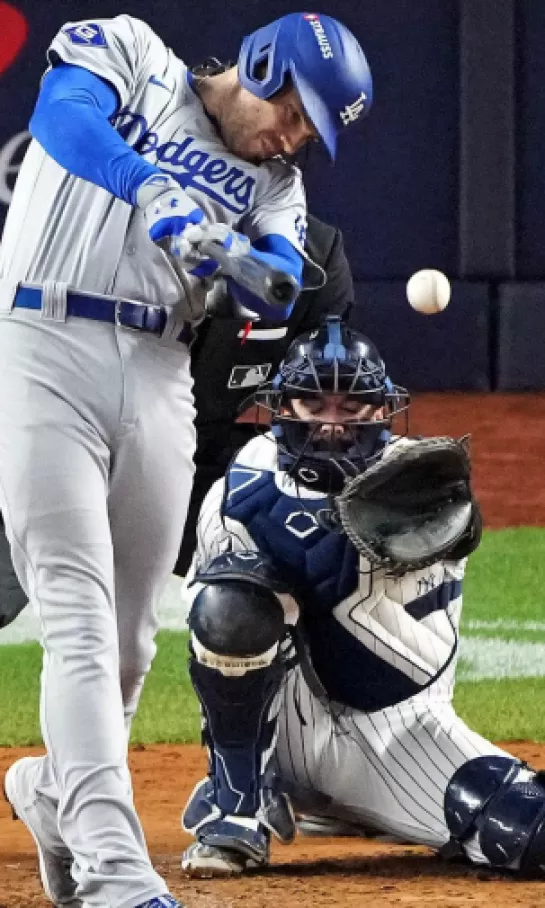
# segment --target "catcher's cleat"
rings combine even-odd
[[[35,842],[38,854],[39,868],[42,885],[46,896],[56,906],[64,908],[82,908],[82,902],[75,894],[77,885],[71,874],[72,855],[63,843],[57,829],[55,805],[43,795],[37,794],[32,784],[32,770],[39,758],[25,757],[15,762],[6,773],[4,781],[4,794],[7,801],[11,806],[13,818],[21,820],[30,832]]]
[[[296,831],[290,801],[284,796],[270,797],[266,808],[262,809],[256,817],[223,815],[214,800],[214,782],[208,777],[197,784],[182,815],[182,826],[184,830],[193,834],[197,840],[183,854],[181,864],[183,870],[190,875],[203,878],[232,876],[268,865],[270,858],[270,836],[272,831],[284,843],[292,841]]]
[[[270,859],[270,833],[255,822],[255,828],[241,825],[241,818],[227,817],[207,824],[200,832],[198,840],[188,847],[182,856],[181,864],[182,870],[191,876],[199,878],[227,877],[240,875],[244,872],[267,866]],[[249,818],[247,823],[253,823]]]

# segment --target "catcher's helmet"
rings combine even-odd
[[[407,433],[409,396],[405,389],[391,383],[377,349],[367,337],[343,324],[338,316],[331,316],[320,328],[302,335],[290,345],[276,377],[270,385],[257,391],[253,399],[270,411],[272,429],[277,441],[280,467],[308,488],[334,493],[340,491],[347,477],[358,475],[379,458],[390,439],[394,414],[403,413],[406,420],[401,434]],[[331,427],[342,426],[342,433],[331,432],[323,439],[324,420],[318,413],[314,419],[302,418],[294,411],[293,399],[312,400],[325,394],[341,394],[358,403],[360,411],[367,403],[372,406],[368,414],[336,420]]]
[[[337,135],[343,127],[367,115],[372,103],[373,90],[371,73],[363,51],[353,34],[337,20],[326,15],[311,13],[290,13],[261,28],[244,38],[238,60],[238,78],[243,87],[261,99],[268,99],[292,82],[298,93],[305,111],[325,145],[332,160],[335,159]]]

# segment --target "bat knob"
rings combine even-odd
[[[270,282],[269,289],[269,297],[274,303],[285,306],[294,301],[297,297],[300,290],[300,286],[296,279],[282,272],[277,272]]]
[[[273,296],[279,303],[286,304],[292,300],[294,293],[294,289],[291,283],[287,282],[281,282],[273,286]]]

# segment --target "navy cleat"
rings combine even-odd
[[[295,833],[295,822],[289,799],[283,794],[272,795],[271,791],[266,789],[263,793],[269,797],[255,817],[236,815],[224,815],[214,801],[214,782],[208,776],[196,786],[182,815],[182,828],[196,837],[196,841],[184,851],[181,863],[182,869],[191,876],[203,878],[235,876],[250,870],[267,867],[270,860],[270,844],[271,832],[286,845],[293,840]]]

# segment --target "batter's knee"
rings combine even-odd
[[[510,757],[499,755],[487,755],[469,761],[461,766],[448,783],[444,800],[445,818],[453,840],[463,848],[465,843],[476,840],[484,857],[493,867],[517,872],[526,876],[545,876],[545,773],[533,770],[526,765]]]
[[[205,585],[196,596],[189,615],[188,622],[194,643],[196,658],[206,663],[206,652],[220,657],[212,667],[220,668],[221,657],[227,657],[252,660],[266,653],[275,652],[284,632],[284,613],[281,603],[273,591],[255,583],[243,580],[225,579],[220,582]]]

